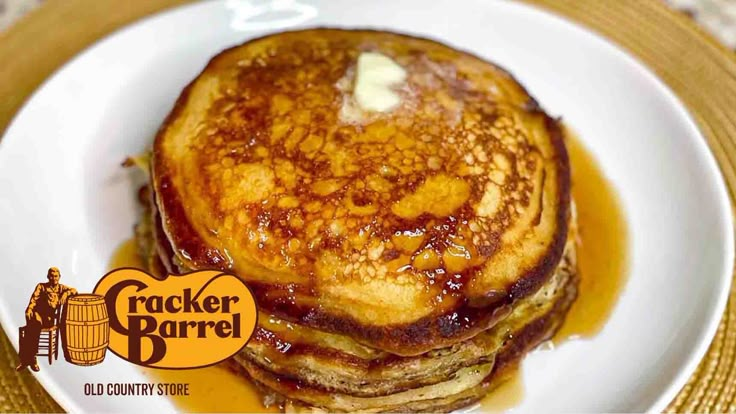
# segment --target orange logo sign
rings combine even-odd
[[[103,277],[94,289],[94,293],[105,298],[110,329],[109,338],[109,349],[120,357],[139,365],[158,368],[193,368],[215,364],[232,356],[244,347],[255,329],[257,313],[254,298],[244,282],[235,276],[216,271],[201,271],[178,276],[170,275],[163,280],[159,280],[139,269],[124,268],[112,271]]]

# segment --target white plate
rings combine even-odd
[[[18,114],[0,144],[0,261],[3,265],[0,316],[4,330],[16,344],[28,295],[50,265],[60,266],[64,280],[83,290],[92,290],[117,244],[129,237],[136,218],[135,185],[119,165],[125,156],[145,149],[180,91],[218,51],[269,31],[300,26],[380,27],[428,36],[474,52],[510,69],[552,115],[561,115],[578,132],[620,194],[630,232],[630,278],[605,329],[593,339],[569,342],[552,352],[536,352],[524,362],[524,398],[517,411],[615,412],[661,410],[683,385],[710,343],[725,305],[733,256],[731,213],[723,181],[702,136],[680,102],[648,70],[605,40],[567,21],[527,6],[498,1],[466,1],[461,8],[454,0],[427,2],[423,0],[354,2],[281,0],[268,3],[231,0],[202,3],[180,8],[144,20],[106,38],[66,65],[41,87]],[[100,412],[174,409],[165,397],[84,397],[82,384],[98,382],[147,382],[136,367],[110,355],[101,366],[82,368],[63,363],[42,370],[36,377],[67,410]]]

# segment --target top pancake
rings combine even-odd
[[[248,281],[262,310],[314,328],[348,335],[367,345],[401,355],[415,355],[469,338],[504,316],[514,299],[533,293],[551,275],[561,258],[567,233],[569,209],[569,166],[560,128],[507,72],[479,58],[432,41],[393,33],[362,30],[312,29],[263,37],[225,51],[212,59],[202,73],[185,89],[155,139],[152,162],[152,181],[163,228],[180,269],[227,269]],[[388,113],[361,110],[352,93],[357,59],[362,52],[377,52],[390,58],[407,72],[406,82],[396,88],[401,103]]]

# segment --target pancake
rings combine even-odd
[[[241,352],[228,365],[256,383],[263,390],[265,402],[280,404],[288,412],[339,412],[343,411],[402,412],[447,412],[476,402],[495,387],[516,365],[524,354],[549,337],[557,330],[576,294],[577,283],[575,250],[576,228],[573,224],[570,229],[562,260],[549,280],[534,294],[515,302],[512,312],[492,328],[450,347],[431,351],[418,356],[403,357],[363,346],[348,337],[320,331],[278,319],[272,315],[260,313],[256,333]],[[145,203],[147,211],[138,226],[137,235],[152,236],[151,203]],[[156,262],[158,254],[151,240],[138,240],[146,263]]]
[[[574,295],[577,280],[574,268],[574,243],[571,238],[562,264],[558,268],[553,277],[536,293],[519,301],[512,312],[492,328],[481,333],[472,338],[449,347],[431,351],[417,356],[403,357],[363,347],[349,338],[324,333],[281,321],[267,315],[261,315],[258,330],[238,357],[281,378],[297,379],[303,385],[359,397],[383,396],[439,382],[453,375],[459,370],[470,366],[493,363],[497,353],[509,339],[517,336],[529,323],[555,314],[560,319]]]
[[[493,344],[490,360],[473,365],[460,367],[455,371],[429,383],[417,383],[405,389],[398,388],[391,394],[346,393],[342,390],[308,382],[300,378],[273,372],[268,368],[271,364],[261,365],[252,361],[247,355],[253,344],[249,343],[247,350],[236,357],[232,367],[251,377],[268,396],[269,400],[279,402],[285,406],[287,412],[448,412],[475,403],[507,378],[515,369],[523,355],[551,336],[559,327],[577,292],[574,258],[566,256],[567,261],[556,276],[558,283],[548,285],[535,295],[536,299],[527,303],[494,328],[478,335],[483,341]],[[359,383],[366,388],[371,385],[364,380]],[[431,355],[426,358],[431,361]]]
[[[149,183],[139,194],[145,211],[135,230],[140,253],[149,271],[158,275],[212,268],[229,272],[245,280],[255,295],[259,313],[255,335],[228,364],[263,389],[265,398],[289,411],[445,412],[473,404],[494,387],[528,352],[558,329],[577,292],[575,215],[570,193],[569,163],[559,123],[549,116],[508,72],[477,57],[427,39],[370,30],[311,29],[265,36],[219,53],[182,93],[154,140],[150,155],[130,160],[149,172]]]
[[[221,269],[240,275],[253,290],[260,310],[278,319],[321,332],[342,336],[366,347],[398,356],[417,356],[471,339],[504,319],[518,301],[537,292],[553,276],[563,255],[570,215],[569,164],[559,126],[507,72],[472,55],[426,39],[392,33],[362,30],[313,29],[266,36],[227,50],[212,59],[201,74],[186,88],[155,138],[150,176],[160,234],[156,245],[164,267],[180,270]],[[388,111],[366,110],[360,103],[358,60],[366,54],[379,55],[400,67],[407,76],[391,90],[398,102]]]

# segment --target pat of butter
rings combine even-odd
[[[354,90],[354,97],[361,109],[368,111],[388,112],[400,103],[400,96],[391,88],[399,85],[405,81],[407,75],[405,70],[390,58],[382,54],[373,52],[364,52],[358,57],[356,78]]]

